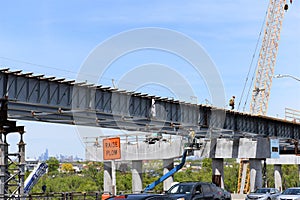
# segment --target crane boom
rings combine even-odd
[[[272,79],[274,75],[274,68],[276,63],[276,59],[278,50],[278,46],[280,38],[280,33],[284,16],[285,11],[288,7],[287,8],[286,0],[270,0],[268,8],[267,16],[265,24],[264,36],[263,38],[257,65],[256,74],[250,107],[250,113],[260,115],[266,115],[268,107],[268,102],[270,95],[270,91],[272,84]]]

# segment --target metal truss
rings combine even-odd
[[[266,115],[268,107],[268,102],[270,97],[270,93],[272,84],[272,80],[274,75],[274,71],[280,38],[280,34],[285,11],[286,11],[286,0],[270,0],[265,25],[264,35],[260,52],[257,65],[257,69],[256,74],[252,96],[252,100],[250,106],[250,112],[253,114]]]
[[[53,77],[46,77],[43,75],[33,75],[33,73],[23,73],[20,71],[9,71],[7,68],[0,71],[0,96],[5,97],[9,100],[9,108],[8,113],[10,118],[28,120],[79,125],[121,129],[132,131],[136,131],[157,132],[169,134],[184,135],[192,128],[197,134],[201,134],[216,130],[222,133],[229,132],[240,133],[241,137],[244,133],[257,134],[261,136],[272,137],[299,139],[300,135],[300,125],[297,123],[269,117],[246,114],[209,106],[192,104],[184,102],[138,93],[120,90],[113,88],[84,83],[78,83]]]

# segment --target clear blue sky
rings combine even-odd
[[[137,28],[150,27],[157,27],[170,29],[185,34],[200,44],[210,56],[217,68],[223,81],[226,98],[235,95],[239,101],[251,60],[269,0],[233,0],[211,1],[196,0],[190,1],[171,0],[161,1],[124,1],[120,0],[112,1],[105,0],[93,1],[74,0],[70,1],[6,1],[2,2],[0,10],[0,68],[22,69],[26,72],[31,72],[70,79],[75,79],[81,66],[91,51],[103,41],[121,32]],[[27,157],[35,157],[41,154],[47,147],[50,155],[62,154],[84,156],[84,148],[74,127],[23,122],[18,122],[26,126],[25,142],[27,143]],[[294,1],[284,19],[275,74],[289,74],[300,78],[300,58],[300,1]],[[162,63],[174,68],[179,71],[189,71],[185,63],[178,58],[158,51],[146,51],[126,56],[114,63],[110,71],[105,74],[99,84],[111,85],[111,79],[118,81],[130,67],[150,63]],[[300,110],[300,83],[289,78],[274,79],[270,97],[268,115],[273,116],[284,117],[284,108],[288,107]],[[191,76],[191,81],[199,81],[200,90],[195,92],[199,104],[211,99],[203,80],[194,80],[197,78]],[[143,88],[146,92],[158,95],[172,96],[161,87],[152,86]],[[258,59],[254,59],[254,68]]]

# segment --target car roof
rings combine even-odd
[[[205,182],[180,182],[174,185],[180,185],[178,184],[183,185],[188,185],[201,184],[211,184],[213,183]]]

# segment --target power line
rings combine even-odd
[[[257,40],[254,52],[250,63],[248,71],[245,82],[240,98],[237,111],[238,109],[239,111],[240,105],[244,96],[244,94],[248,81],[250,73],[252,70],[254,60],[256,56],[257,48],[258,50],[259,42],[260,42],[262,33],[264,29],[264,25],[267,17],[267,12],[266,10],[265,16],[263,22],[261,26],[260,32]],[[255,73],[255,69],[254,71],[251,80],[250,85],[249,83],[249,88],[247,93],[245,103],[244,101],[243,111],[245,111],[245,108],[249,97],[250,91],[252,87],[253,82]]]
[[[44,68],[51,69],[56,71],[65,72],[69,74],[74,74],[74,76],[78,75],[78,72],[70,71],[72,70],[67,70],[64,68],[59,68],[41,64],[33,63],[34,62],[25,61],[17,59],[0,56],[0,59],[11,61],[28,65],[35,66],[42,68]],[[114,87],[114,84],[117,83],[127,84],[128,85],[133,86],[136,88],[140,86],[141,85],[138,85],[133,82],[126,81],[109,77],[101,76],[101,80],[111,81],[111,85],[107,85],[113,87]],[[160,93],[164,91],[156,87],[152,87],[145,85],[143,87],[149,90],[156,91]],[[88,77],[99,78],[99,77],[94,74],[82,73],[81,71],[81,75]],[[73,77],[72,77],[64,76],[64,78],[77,79]],[[186,102],[189,99],[185,99]],[[137,90],[136,90],[133,92],[137,92]],[[121,88],[120,88],[118,89],[123,89]],[[144,92],[142,91],[141,91],[139,92]]]

